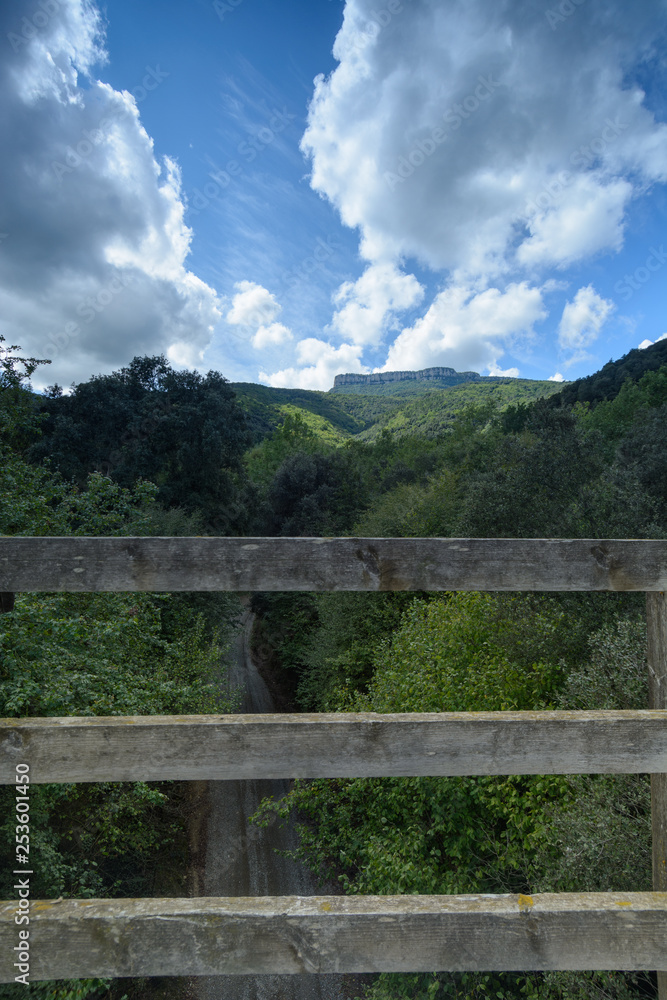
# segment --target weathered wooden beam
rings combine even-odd
[[[655,591],[667,589],[667,540],[463,539],[247,538],[1,537],[0,542],[0,591],[339,591],[446,590],[605,591]]]
[[[667,771],[667,709],[634,711],[579,711],[378,714],[364,713],[231,715],[225,716],[27,718],[0,720],[0,782],[14,783],[16,764],[29,764],[31,783],[135,780],[293,778],[434,775],[470,775],[572,773],[646,773]]]
[[[654,709],[667,709],[667,595],[663,592],[647,594],[647,656],[649,672],[649,706]],[[667,892],[667,775],[663,769],[651,769],[652,838],[653,889],[660,892]],[[658,1000],[667,1000],[667,947],[665,947],[663,963],[659,968],[666,971],[658,971]]]
[[[455,896],[277,897],[91,900],[32,903],[30,915],[30,979],[238,974],[519,970],[651,969],[663,959],[667,937],[667,893],[575,893],[527,896]],[[18,929],[14,921],[16,902],[0,903],[0,982],[14,980]]]

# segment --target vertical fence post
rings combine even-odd
[[[647,592],[647,634],[649,681],[649,707],[656,709],[667,709],[667,595],[663,592]],[[667,892],[667,773],[651,774],[653,891]],[[667,1000],[667,971],[658,971],[658,992],[659,1000]]]

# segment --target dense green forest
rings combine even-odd
[[[552,383],[475,383],[403,396],[311,392],[229,384],[221,375],[174,372],[163,358],[137,358],[120,371],[38,397],[27,386],[37,362],[5,349],[0,372],[0,532],[4,534],[210,534],[501,537],[667,537],[667,341],[605,366],[597,376],[562,388]],[[263,594],[252,595],[256,638],[287,706],[302,711],[416,711],[647,707],[643,597],[630,594]],[[299,857],[321,877],[337,880],[346,893],[522,892],[650,889],[650,798],[646,775],[326,780],[296,783],[285,801],[266,804],[255,822],[296,813],[300,831]],[[0,615],[0,690],[5,716],[152,713],[227,710],[211,677],[238,614],[232,598],[221,595],[118,595],[20,595],[12,612]],[[183,846],[183,787],[166,785],[44,786],[38,790],[35,824],[40,892],[47,896],[147,895],[157,890],[154,860],[167,842]],[[569,1000],[651,996],[656,984],[649,974],[603,973],[493,974],[381,975],[366,991],[371,1000],[436,997]],[[107,983],[30,986],[34,997],[113,996]],[[7,853],[13,833],[6,824],[1,850]]]
[[[179,714],[231,710],[235,705],[220,691],[220,659],[238,616],[238,600],[230,595],[170,594],[18,594],[11,612],[0,615],[0,699],[3,717],[38,716]],[[226,476],[232,477],[235,451],[233,428],[244,424],[233,406],[220,453],[229,456],[229,470],[216,468],[197,494],[205,500],[202,510],[177,506],[192,469],[179,466],[166,493],[171,506],[159,503],[160,486],[141,476],[155,461],[156,443],[149,438],[159,422],[145,405],[145,424],[138,423],[145,397],[135,391],[136,413],[124,421],[103,390],[100,402],[107,425],[94,405],[86,412],[86,387],[81,387],[82,411],[99,433],[86,439],[92,459],[85,461],[85,441],[72,433],[69,451],[42,458],[43,431],[50,421],[49,404],[26,389],[26,380],[40,362],[22,357],[0,339],[0,533],[6,535],[129,535],[201,533],[214,489],[227,489]],[[31,887],[33,898],[175,895],[186,894],[188,785],[175,782],[125,783],[31,785],[30,836]],[[115,991],[110,980],[0,985],[0,996],[10,998],[28,995],[45,1000],[82,1000],[86,997],[124,997],[126,986]],[[2,899],[14,898],[14,789],[3,787],[0,844]],[[177,432],[196,409],[202,384],[193,378],[185,413],[172,417]],[[116,480],[101,463],[105,442],[121,473]],[[178,433],[174,433],[162,462],[177,465]],[[146,463],[135,476],[128,470],[134,445],[143,453],[135,461]],[[62,442],[75,423],[71,417],[59,431]],[[209,431],[200,425],[200,440]]]

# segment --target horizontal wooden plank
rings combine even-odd
[[[237,898],[94,900],[32,903],[30,915],[30,979],[237,974],[512,970],[607,969],[646,970],[664,964],[667,935],[667,893],[579,893],[526,896],[251,897]],[[16,902],[0,903],[0,982],[14,980],[18,929],[14,921]]]
[[[658,591],[667,589],[667,540],[462,539],[254,538],[176,538],[0,537],[0,591],[337,591],[400,591],[493,590],[556,591],[593,590],[610,591]]]
[[[10,719],[0,721],[0,782],[14,783],[16,763],[29,764],[32,783],[125,780],[293,778],[383,776],[667,772],[667,710],[577,711],[446,713],[380,715],[373,713],[227,715],[210,716]]]

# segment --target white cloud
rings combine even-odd
[[[439,293],[425,315],[400,333],[389,350],[387,360],[380,370],[409,370],[441,365],[463,370],[489,371],[495,374],[499,371],[498,363],[508,343],[515,338],[531,336],[534,324],[546,316],[540,289],[531,287],[526,283],[510,284],[504,293],[493,287],[480,292],[463,285],[450,286]],[[507,374],[518,374],[518,369],[508,369]]]
[[[579,289],[573,300],[566,303],[558,329],[558,340],[562,349],[573,352],[573,357],[566,362],[566,367],[581,359],[586,348],[596,341],[605,322],[615,308],[612,301],[604,299],[596,293],[592,284]]]
[[[260,350],[272,346],[281,344],[292,339],[292,333],[285,325],[278,323],[274,323],[267,326],[260,326],[252,338],[251,344],[255,349]]]
[[[299,367],[291,367],[270,374],[260,371],[259,380],[275,387],[295,387],[307,389],[328,390],[333,386],[334,375],[344,372],[366,372],[367,368],[362,365],[360,359],[361,349],[358,345],[343,344],[336,348],[324,341],[314,338],[307,338],[297,343],[297,359]]]
[[[553,264],[564,267],[603,250],[620,250],[623,244],[623,218],[626,207],[633,194],[633,187],[628,181],[618,180],[605,185],[592,175],[578,177],[565,191],[559,202],[543,212],[538,212],[529,219],[528,225],[531,235],[520,245],[517,255],[519,262],[528,266]]]
[[[505,350],[545,314],[537,284],[549,291],[548,269],[567,267],[601,253],[617,253],[623,246],[626,213],[631,200],[667,178],[667,126],[650,111],[633,68],[660,58],[654,41],[665,14],[665,0],[646,0],[639,13],[621,0],[578,6],[571,25],[552,32],[541,7],[514,0],[492,5],[482,0],[410,0],[378,29],[375,0],[346,0],[343,24],[333,51],[339,66],[327,77],[317,77],[302,149],[312,162],[311,186],[337,208],[344,224],[359,230],[361,254],[371,265],[358,282],[344,286],[330,332],[352,342],[378,346],[397,318],[369,274],[412,257],[447,276],[448,288],[437,296],[421,319],[401,331],[389,348],[384,370],[437,364],[511,371],[498,367]],[[567,306],[559,331],[561,346],[579,354],[595,338],[610,311],[601,299],[581,296]],[[483,308],[484,324],[475,320]]]
[[[0,250],[0,330],[29,353],[54,359],[43,377],[67,383],[128,362],[133,354],[164,352],[177,363],[197,364],[221,315],[217,293],[185,267],[192,234],[185,224],[179,168],[171,159],[155,160],[152,141],[140,123],[138,103],[169,76],[157,66],[148,67],[136,82],[135,95],[117,91],[94,77],[92,68],[105,60],[100,18],[94,5],[83,0],[62,0],[38,8],[47,13],[38,26],[34,16],[23,18],[15,5],[0,5],[0,35],[6,43],[0,70],[0,98],[3,108],[0,137],[5,153],[0,163],[0,188],[3,193],[0,229],[8,234]],[[37,27],[28,39],[24,21]]]
[[[564,376],[560,372],[556,372],[546,380],[556,382],[564,382]]]
[[[601,250],[618,250],[623,232],[623,210],[630,197],[667,178],[667,124],[657,123],[629,69],[640,61],[657,57],[650,46],[665,15],[665,0],[645,0],[640,11],[621,0],[579,6],[570,26],[551,32],[541,7],[514,0],[490,6],[486,0],[416,0],[404,5],[381,31],[369,32],[376,0],[347,0],[343,24],[333,51],[340,64],[328,78],[318,77],[302,147],[312,162],[312,187],[336,206],[345,225],[360,229],[362,255],[373,262],[414,255],[432,267],[494,277],[520,265],[564,263]],[[551,199],[548,210],[535,218],[528,205],[566,171],[569,176],[563,200]]]
[[[491,365],[488,369],[488,376],[518,378],[520,374],[518,367],[511,367],[507,369],[502,369],[496,365]]]
[[[286,325],[274,321],[282,311],[282,307],[271,292],[261,285],[248,280],[235,283],[236,294],[232,297],[232,304],[225,315],[225,320],[228,325],[235,329],[234,336],[240,339],[249,340],[254,350],[264,350],[283,344],[292,339],[292,332]]]
[[[667,339],[667,331],[660,336],[654,341],[647,339],[643,340],[638,346],[639,349],[645,349],[651,346],[655,343],[657,343],[663,340]]]
[[[344,339],[360,345],[377,345],[388,328],[392,327],[395,313],[404,311],[418,303],[423,298],[423,288],[414,276],[403,273],[392,263],[384,262],[369,266],[356,282],[344,282],[334,296],[334,303],[338,308],[332,320],[332,328]]]
[[[245,280],[235,284],[234,287],[237,291],[233,298],[231,307],[225,317],[228,324],[252,327],[260,327],[271,323],[282,311],[280,305],[268,290],[255,282]]]

